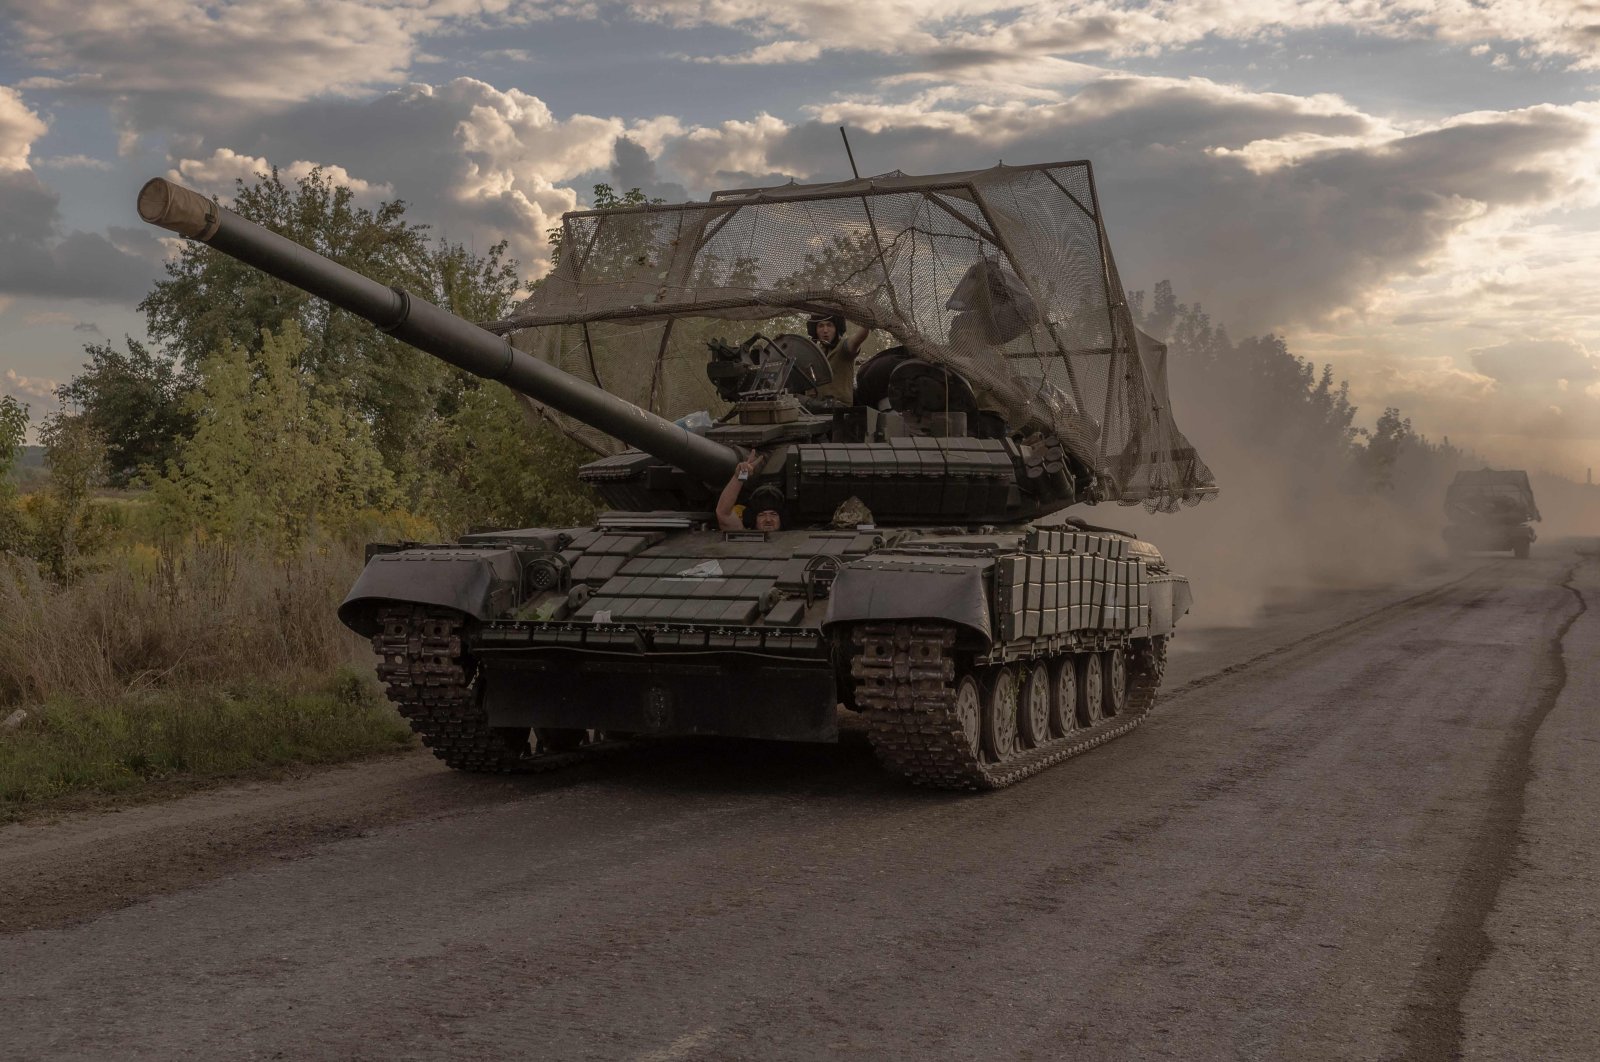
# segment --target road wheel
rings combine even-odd
[[[1080,727],[1091,727],[1104,720],[1103,709],[1104,688],[1101,656],[1097,653],[1090,652],[1075,655],[1077,678],[1077,716]]]
[[[1018,689],[1015,669],[1010,664],[992,669],[989,678],[988,695],[985,700],[983,718],[983,747],[993,762],[1001,762],[1015,755],[1019,746],[1018,723]]]
[[[1058,737],[1068,736],[1080,729],[1078,713],[1078,682],[1075,658],[1070,654],[1062,654],[1051,666],[1052,679],[1051,686],[1051,731]]]
[[[1514,545],[1513,549],[1514,557],[1518,559],[1528,559],[1530,554],[1530,544],[1527,542],[1521,542]]]
[[[980,754],[983,713],[983,697],[981,689],[975,677],[969,673],[961,677],[956,686],[954,706],[956,715],[961,724],[967,743],[975,757]]]
[[[1107,718],[1121,714],[1126,704],[1128,676],[1125,651],[1120,647],[1106,651],[1102,655],[1103,701],[1103,713]]]
[[[1050,740],[1052,703],[1051,688],[1051,670],[1047,662],[1040,660],[1029,667],[1022,691],[1018,714],[1018,728],[1022,745],[1027,748],[1037,748]]]

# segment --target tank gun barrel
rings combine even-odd
[[[509,341],[399,289],[372,280],[224,208],[199,193],[161,178],[148,180],[137,197],[142,220],[201,242],[369,321],[385,333],[475,375],[505,384],[511,389],[642,450],[711,484],[726,482],[741,458],[730,448],[700,436],[514,348]]]

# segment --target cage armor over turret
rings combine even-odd
[[[346,625],[372,639],[390,695],[432,751],[457,769],[536,770],[588,755],[619,734],[711,734],[806,741],[836,740],[840,706],[860,714],[883,763],[919,785],[986,789],[1008,784],[1133,728],[1152,707],[1174,626],[1190,605],[1188,586],[1147,542],[1055,514],[1070,505],[1112,500],[1168,510],[1214,491],[1209,473],[1172,423],[1165,391],[1163,347],[1134,330],[1117,284],[1087,164],[1060,165],[718,193],[710,202],[567,215],[559,265],[512,318],[483,328],[346,269],[174,183],[152,179],[139,194],[140,216],[303,288],[468,372],[506,384],[564,430],[604,452],[579,473],[611,509],[589,527],[476,533],[451,544],[378,544],[339,612]],[[838,355],[802,333],[805,316],[822,313],[873,326],[889,339],[859,367],[851,388],[827,387]],[[714,511],[725,492],[778,514],[778,530],[745,530]],[[764,456],[747,482],[733,479],[742,458]],[[766,326],[742,339],[728,332],[739,321]]]

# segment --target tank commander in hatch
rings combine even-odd
[[[853,325],[848,328],[844,316],[836,314],[811,314],[807,320],[807,333],[821,348],[827,360],[832,376],[831,382],[818,388],[818,396],[833,397],[848,406],[854,403],[855,359],[871,331],[865,326]]]
[[[782,524],[782,511],[784,500],[781,489],[773,485],[763,485],[754,491],[742,517],[735,510],[741,490],[752,476],[756,474],[765,462],[765,456],[751,452],[748,459],[739,463],[719,496],[715,510],[719,529],[723,531],[734,531],[750,529],[766,532],[781,530]]]

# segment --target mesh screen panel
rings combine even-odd
[[[703,408],[718,416],[726,408],[705,376],[708,338],[744,339],[754,321],[767,332],[803,331],[804,313],[828,312],[881,331],[919,357],[955,369],[972,385],[981,405],[997,412],[1019,433],[1054,432],[1083,461],[1114,482],[1119,500],[1161,509],[1195,501],[1213,489],[1212,477],[1172,421],[1165,376],[1165,348],[1135,330],[1105,237],[1089,163],[1075,162],[916,177],[896,173],[857,181],[718,192],[707,202],[570,213],[563,218],[561,262],[510,318],[490,326],[536,357],[670,419]],[[549,412],[563,430],[604,454],[619,444],[586,426]]]

